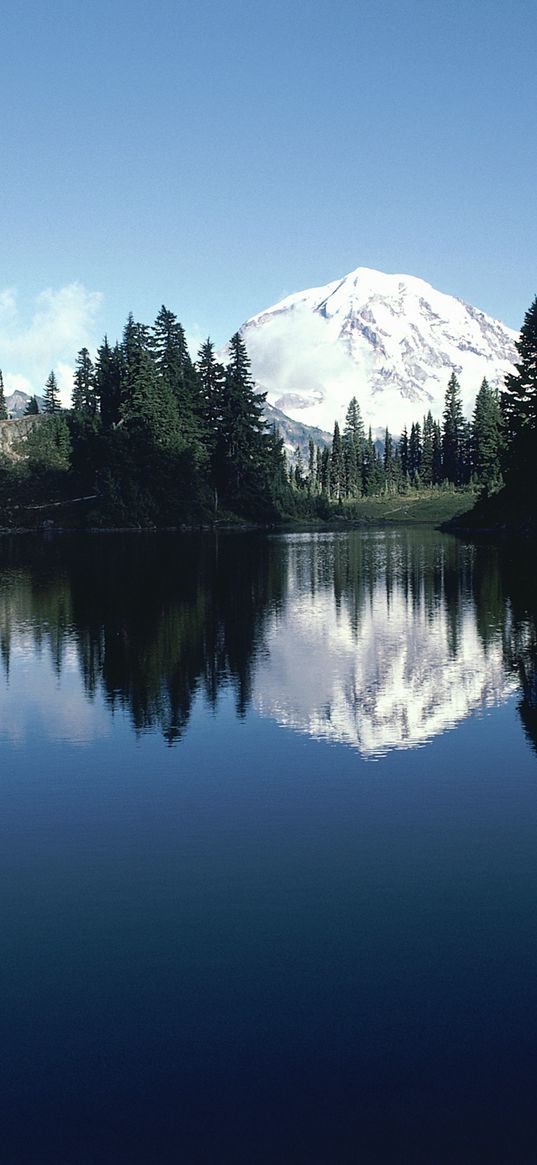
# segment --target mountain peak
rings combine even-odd
[[[247,345],[255,380],[266,394],[268,402],[301,423],[331,430],[335,420],[342,421],[351,396],[357,396],[366,425],[395,432],[420,420],[430,408],[436,418],[441,416],[447,383],[452,372],[459,377],[466,414],[471,414],[477,391],[485,375],[492,386],[502,387],[504,375],[513,368],[516,333],[462,300],[439,291],[418,277],[404,274],[389,274],[360,266],[343,277],[325,285],[294,293],[247,321],[241,330]]]

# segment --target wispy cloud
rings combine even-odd
[[[41,292],[32,303],[29,312],[21,308],[16,290],[12,288],[0,290],[0,360],[7,394],[17,389],[41,395],[48,374],[53,368],[57,375],[63,404],[69,405],[72,385],[72,372],[76,353],[84,346],[94,348],[96,319],[102,302],[102,293],[88,291],[81,283],[75,282],[57,290],[47,289]]]

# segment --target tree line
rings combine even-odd
[[[396,439],[386,427],[381,443],[365,430],[357,397],[350,401],[342,430],[336,421],[331,442],[322,448],[310,440],[306,465],[300,448],[289,466],[280,434],[263,419],[264,395],[255,391],[245,344],[238,332],[231,338],[226,365],[218,361],[210,338],[201,345],[195,361],[190,358],[183,327],[173,313],[163,305],[152,327],[137,322],[129,315],[120,341],[112,345],[105,336],[93,362],[86,347],[76,357],[70,410],[62,410],[55,372],[46,380],[42,408],[46,418],[25,439],[24,453],[38,486],[68,473],[72,489],[96,491],[101,511],[114,519],[173,524],[197,514],[208,519],[234,512],[258,519],[300,514],[327,516],[332,505],[359,498],[423,488],[472,486],[485,494],[494,494],[503,484],[511,494],[529,490],[537,451],[537,297],[527,311],[517,346],[519,360],[500,393],[482,380],[471,420],[464,418],[459,380],[453,371],[447,385],[441,422],[429,412]],[[7,416],[2,376],[0,371],[0,419]],[[39,412],[37,398],[31,398],[27,412]]]
[[[295,489],[326,496],[337,501],[387,493],[400,493],[409,488],[431,487],[444,485],[463,486],[473,485],[490,492],[499,487],[504,443],[504,426],[499,395],[484,378],[479,390],[471,423],[463,415],[460,383],[453,372],[446,390],[442,423],[434,420],[430,409],[423,420],[403,429],[401,437],[397,441],[386,427],[383,442],[374,442],[370,427],[367,436],[356,396],[349,403],[342,432],[336,421],[331,444],[322,448],[310,440],[307,468],[300,450],[296,450],[294,467],[290,470],[290,480]]]
[[[282,439],[266,424],[263,415],[264,395],[255,391],[244,341],[237,332],[229,343],[227,364],[218,362],[210,338],[201,346],[195,363],[189,355],[184,330],[174,313],[163,305],[152,327],[137,322],[129,315],[121,339],[112,346],[105,336],[93,362],[86,347],[76,357],[70,410],[62,410],[56,376],[52,370],[46,382],[42,408],[45,420],[25,438],[25,454],[34,473],[70,472],[73,488],[96,491],[103,511],[114,519],[174,523],[193,516],[217,516],[228,511],[260,518],[276,516],[289,493]],[[36,398],[31,399],[29,411],[38,411]]]

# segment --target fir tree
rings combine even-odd
[[[51,371],[45,384],[45,388],[43,400],[43,412],[46,414],[54,414],[59,413],[61,409],[58,386],[54,371]]]
[[[408,472],[410,479],[413,484],[418,484],[420,477],[422,453],[421,428],[420,423],[414,423],[411,427],[410,435],[408,445]]]
[[[396,470],[394,458],[394,450],[392,438],[387,426],[385,431],[383,463],[385,482],[385,487],[387,491],[393,491],[395,482]]]
[[[329,498],[331,490],[330,471],[330,448],[327,444],[322,450],[321,457],[321,474],[320,472],[321,492]]]
[[[509,484],[529,487],[534,483],[537,452],[537,296],[525,315],[519,338],[516,344],[519,359],[515,364],[516,372],[506,376],[504,390],[501,396],[501,405],[505,423],[505,433],[508,449],[506,464],[506,476]]]
[[[343,496],[345,479],[345,471],[343,453],[343,448],[338,421],[335,421],[330,458],[330,470],[331,492],[332,496],[338,500]]]
[[[4,420],[8,419],[8,414],[4,391],[3,373],[0,369],[0,420]]]
[[[200,347],[197,358],[196,369],[199,387],[203,436],[212,457],[216,447],[220,425],[223,418],[225,374],[224,367],[215,359],[214,346],[209,337]]]
[[[323,476],[322,469],[322,448],[317,444],[315,459],[315,488],[317,493],[322,492],[322,480]]]
[[[434,422],[430,409],[423,421],[422,438],[421,465],[420,476],[422,483],[429,486],[433,484],[434,480]]]
[[[150,342],[156,365],[164,390],[164,397],[171,391],[177,403],[180,431],[183,439],[190,443],[199,439],[200,415],[202,407],[202,395],[196,373],[189,354],[184,330],[174,313],[163,305],[155,321]]]
[[[349,404],[346,415],[342,438],[345,470],[345,492],[347,496],[354,497],[359,496],[362,491],[362,474],[365,440],[363,423],[359,406],[356,397],[353,397]]]
[[[403,479],[407,479],[408,475],[409,445],[407,428],[405,424],[399,443],[399,451],[401,471]]]
[[[446,391],[443,418],[442,449],[442,456],[444,476],[449,482],[458,485],[462,482],[464,473],[464,420],[461,399],[460,386],[456,375],[452,372]]]
[[[301,450],[299,446],[297,446],[295,452],[294,483],[298,489],[303,489],[305,485],[304,470],[304,464]]]
[[[312,437],[310,436],[308,443],[308,491],[310,495],[315,492],[315,445]]]
[[[106,335],[103,342],[98,350],[95,369],[95,386],[96,398],[100,411],[102,423],[105,428],[113,427],[119,423],[121,415],[121,397],[123,374],[123,358],[119,343],[111,350]]]
[[[37,398],[34,394],[28,400],[24,412],[24,416],[31,416],[39,414],[39,408]]]
[[[498,394],[493,391],[485,378],[482,382],[476,398],[472,424],[472,471],[477,482],[487,492],[499,486],[501,478],[500,465],[503,444],[502,417]]]
[[[97,409],[97,398],[95,380],[95,372],[88,349],[84,347],[79,352],[76,359],[73,382],[72,401],[72,409],[78,413],[83,413],[90,416],[95,416]]]
[[[432,441],[433,451],[432,456],[433,476],[432,480],[434,485],[439,485],[443,479],[442,444],[442,433],[440,423],[436,420],[433,424],[433,437]]]
[[[222,415],[219,429],[216,454],[216,470],[221,489],[236,498],[243,493],[259,493],[262,479],[266,470],[270,444],[263,415],[263,405],[266,394],[256,394],[250,372],[250,364],[244,341],[238,332],[234,334],[229,346],[230,359],[226,369],[222,405]]]

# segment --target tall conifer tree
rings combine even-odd
[[[446,391],[443,418],[442,449],[443,470],[445,478],[458,486],[463,481],[464,469],[463,465],[464,455],[464,422],[459,381],[453,371],[450,377]]]
[[[508,447],[506,474],[509,483],[519,485],[523,488],[532,488],[535,478],[535,468],[537,456],[537,296],[526,313],[516,346],[519,358],[515,365],[516,372],[506,376],[504,390],[501,396],[501,405],[505,423],[505,434]]]
[[[45,384],[45,388],[43,400],[43,412],[46,414],[54,414],[59,413],[61,409],[59,393],[56,377],[54,371],[51,371]]]
[[[0,420],[4,420],[8,418],[8,414],[4,391],[3,373],[0,369]]]

